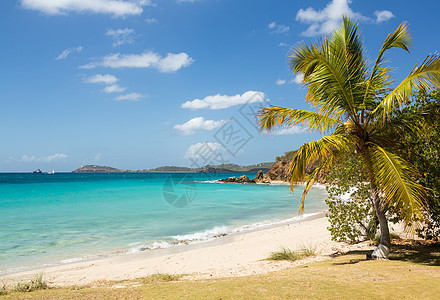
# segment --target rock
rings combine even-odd
[[[378,259],[388,259],[389,253],[390,253],[390,249],[388,247],[381,244],[379,244],[379,246],[369,255],[367,255],[367,259],[377,260]]]
[[[256,175],[254,179],[253,180],[257,182],[261,182],[263,180],[264,176],[264,175],[262,171],[263,170],[259,170]]]
[[[254,180],[250,180],[246,175],[242,175],[237,179],[235,176],[229,177],[225,179],[220,179],[219,181],[227,183],[235,183],[248,184],[255,183],[255,181]]]
[[[230,177],[229,177],[225,179],[221,179],[218,181],[229,183],[235,183],[239,180],[234,176]]]
[[[255,181],[249,179],[246,175],[243,175],[238,178],[238,183],[255,183]]]
[[[267,174],[263,174],[262,170],[259,170],[256,175],[254,179],[253,180],[254,182],[259,183],[270,183],[270,178],[267,178],[269,177],[265,175]]]
[[[290,171],[290,165],[289,161],[280,161],[275,163],[269,171],[265,174],[267,179],[273,181],[282,181],[289,182],[290,180],[290,174],[289,169]]]

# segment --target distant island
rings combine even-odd
[[[81,166],[81,167],[73,171],[73,173],[155,173],[179,173],[177,172],[186,173],[257,173],[256,177],[252,180],[256,182],[264,182],[279,181],[290,182],[291,177],[290,172],[290,162],[297,151],[290,151],[276,157],[275,162],[267,162],[244,166],[230,163],[217,165],[208,165],[198,168],[194,168],[174,166],[163,166],[151,169],[135,170],[124,170],[106,166],[90,165]],[[306,170],[306,174],[311,174],[317,165],[317,161],[307,165]],[[224,182],[236,183],[248,183],[244,180],[240,181],[238,177],[236,182],[232,177]],[[319,178],[317,182],[325,183],[325,178]]]
[[[270,170],[274,164],[273,162],[265,162],[252,165],[243,166],[231,163],[218,165],[209,165],[202,167],[198,168],[194,168],[174,166],[163,166],[151,169],[133,170],[124,170],[106,166],[90,165],[81,166],[81,167],[73,171],[73,173],[135,173],[160,172],[164,173],[169,172],[190,172],[197,173],[195,172],[204,173],[231,173],[236,172],[251,173],[255,173],[260,170],[266,172]]]

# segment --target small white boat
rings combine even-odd
[[[55,174],[54,168],[53,170],[48,172],[48,174]]]

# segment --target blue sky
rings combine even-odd
[[[124,169],[143,169],[165,165],[194,166],[220,162],[247,164],[269,161],[286,151],[296,149],[305,142],[320,137],[299,128],[281,129],[271,134],[259,134],[247,113],[268,104],[307,109],[304,97],[306,92],[290,72],[287,65],[289,47],[303,41],[312,42],[339,24],[342,12],[359,20],[368,54],[373,59],[385,37],[403,21],[408,21],[413,38],[411,55],[396,49],[388,54],[397,81],[403,79],[415,64],[439,49],[439,28],[436,24],[440,3],[432,0],[413,1],[309,0],[286,1],[214,0],[149,0],[139,1],[116,0],[13,0],[0,2],[2,44],[1,48],[0,95],[1,106],[0,115],[0,168],[0,172],[43,170],[70,171],[84,164],[108,165]]]

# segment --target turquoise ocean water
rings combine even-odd
[[[299,199],[303,186],[295,187],[293,196],[288,185],[246,185],[217,183],[216,179],[242,175],[221,173],[213,174],[120,173],[114,174],[89,174],[67,173],[45,174],[0,174],[0,275],[35,268],[39,268],[104,255],[116,255],[172,246],[176,244],[205,241],[222,235],[282,221],[297,216]],[[325,210],[325,189],[313,188],[308,196],[305,213],[309,214]],[[251,179],[256,174],[247,174]]]

